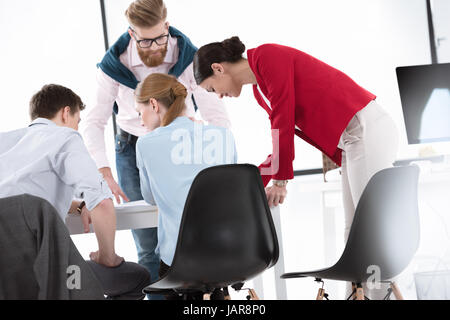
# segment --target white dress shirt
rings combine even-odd
[[[104,129],[113,111],[114,101],[119,106],[118,114],[116,118],[118,126],[125,131],[139,137],[149,132],[140,124],[139,116],[135,108],[134,90],[121,84],[107,75],[98,67],[97,74],[97,88],[95,105],[87,108],[87,114],[83,122],[83,134],[87,148],[94,160],[98,168],[110,167],[106,154]],[[186,88],[188,92],[186,103],[188,116],[194,116],[195,111],[191,96],[193,94],[202,119],[213,125],[230,128],[230,121],[225,106],[216,94],[208,92],[196,84],[193,72],[193,64],[191,63],[178,79]],[[175,65],[178,59],[179,51],[177,44],[177,38],[169,36],[166,56],[162,64],[151,68],[144,65],[138,54],[135,40],[131,40],[126,50],[119,58],[121,63],[131,71],[139,82],[144,80],[147,76],[153,73],[161,73],[168,74],[169,70]]]
[[[43,198],[53,205],[64,220],[74,197],[84,199],[87,209],[91,210],[104,199],[114,198],[108,186],[97,169],[84,144],[80,134],[75,130],[57,125],[48,119],[38,118],[29,127],[0,134],[0,198],[23,194],[29,194]]]

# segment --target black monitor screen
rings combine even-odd
[[[413,144],[446,141],[450,141],[450,63],[440,64],[400,67],[396,69],[399,88],[403,112],[409,144]]]

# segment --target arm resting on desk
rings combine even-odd
[[[139,140],[136,146],[136,163],[137,167],[139,170],[140,181],[141,193],[143,197],[146,202],[152,205],[156,205],[150,185],[149,180],[145,166],[144,167],[141,157]]]
[[[91,220],[98,243],[100,249],[91,258],[96,262],[111,267],[116,266],[122,262],[123,258],[118,257],[115,252],[114,246],[116,226],[116,219],[113,201],[110,199],[104,199],[91,211]]]

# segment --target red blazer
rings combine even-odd
[[[341,165],[341,150],[337,147],[341,134],[355,114],[377,97],[361,87],[350,78],[342,72],[303,52],[290,47],[274,44],[265,44],[247,51],[247,55],[250,67],[254,73],[260,89],[271,103],[270,107],[266,104],[255,84],[253,89],[255,97],[260,105],[268,112],[272,129],[278,129],[279,144],[273,133],[273,152],[264,163],[259,166],[265,186],[271,179],[284,180],[293,179],[293,161],[295,156],[294,145],[294,135],[298,136],[320,150],[333,160],[336,164]],[[273,165],[271,173],[263,172],[263,168],[268,168]],[[278,146],[279,152],[276,152]]]

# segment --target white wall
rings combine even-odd
[[[45,0],[37,1],[14,1],[0,0],[0,29],[1,35],[0,48],[1,52],[0,67],[1,72],[0,83],[1,92],[0,115],[0,131],[5,131],[29,125],[28,106],[31,96],[45,84],[52,83],[60,84],[68,87],[80,95],[85,104],[91,104],[95,88],[95,64],[104,52],[100,15],[100,7],[97,1],[84,0],[78,1]]]
[[[434,24],[436,42],[438,61],[440,63],[450,63],[450,1],[446,0],[433,0],[432,3],[433,20]]]

